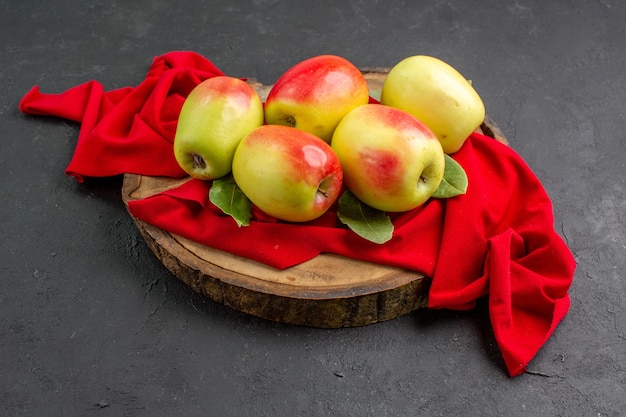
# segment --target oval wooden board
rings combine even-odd
[[[330,254],[323,254],[299,265],[283,270],[278,270],[263,264],[209,247],[160,229],[133,217],[136,226],[149,247],[164,266],[189,287],[208,298],[231,308],[262,318],[283,323],[324,328],[334,328],[366,325],[395,318],[427,306],[430,279],[414,271],[346,258]],[[122,185],[122,198],[127,208],[129,201],[144,198],[172,187],[176,187],[189,179],[174,179],[126,174]],[[388,69],[363,69],[371,91],[379,91]],[[494,123],[487,119],[481,127],[483,132],[506,144],[506,140]],[[248,80],[264,100],[271,86],[263,85],[253,80]]]

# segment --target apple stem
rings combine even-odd
[[[327,191],[322,189],[318,189],[317,191],[325,197],[328,197],[329,195]]]
[[[420,176],[420,181],[424,182],[422,183],[426,183],[428,182],[428,178],[423,175]]]
[[[206,166],[206,161],[199,155],[194,153],[193,155],[192,153],[193,160],[193,164],[194,168],[204,169]]]
[[[296,121],[294,117],[292,116],[287,116],[285,119],[286,124],[291,127],[295,127],[296,125]]]

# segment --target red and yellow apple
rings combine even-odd
[[[337,199],[341,191],[343,175],[339,160],[329,145],[317,136],[292,127],[276,125],[264,125],[253,130],[240,142],[235,152],[232,167],[232,175],[237,185],[253,204],[265,213],[282,220],[294,222],[304,222],[316,219],[326,212]]]
[[[443,179],[445,164],[445,157],[441,144],[433,132],[424,124],[409,114],[401,110],[380,104],[367,104],[354,109],[344,117],[337,127],[332,137],[331,146],[339,158],[342,166],[345,185],[360,201],[376,209],[388,212],[399,212],[411,210],[425,203],[433,194]]]
[[[255,128],[261,126],[264,120],[263,105],[257,92],[243,80],[227,76],[218,76],[207,79],[196,86],[185,99],[179,117],[173,146],[175,158],[183,170],[192,177],[204,180],[210,180],[222,177],[230,172],[235,149],[242,138]]]
[[[361,71],[345,58],[333,55],[320,55],[305,60],[293,66],[280,76],[268,94],[265,105],[265,120],[267,124],[282,125],[298,128],[315,135],[329,143],[335,128],[344,115],[357,106],[369,103],[369,89],[366,81]]]
[[[385,80],[381,92],[381,103],[393,107],[406,111],[427,125],[438,137],[445,153],[450,154],[458,151],[470,134],[481,125],[485,117],[485,108],[481,98],[471,84],[465,77],[449,64],[437,58],[423,55],[416,55],[404,59],[392,67]]]

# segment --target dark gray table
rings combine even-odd
[[[2,146],[0,153],[0,416],[395,416],[399,415],[450,416],[623,416],[626,411],[626,137],[626,50],[626,3],[620,0],[379,2],[179,1],[106,2],[61,0],[54,2],[0,0],[0,119]],[[63,174],[77,141],[78,125],[63,120],[25,116],[17,110],[18,100],[35,84],[52,94],[96,78],[109,89],[140,83],[153,57],[172,50],[193,50],[207,56],[226,73],[272,83],[283,70],[301,59],[324,52],[342,55],[361,67],[389,66],[408,55],[420,53],[439,56],[470,76],[485,102],[487,110],[542,181],[553,200],[557,227],[578,260],[570,313],[530,366],[533,373],[509,379],[494,343],[484,304],[471,312],[421,311],[384,323],[358,328],[323,330],[274,324],[231,310],[195,294],[164,269],[144,244],[120,201],[120,178],[77,183]]]

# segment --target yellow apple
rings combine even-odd
[[[339,158],[342,166],[345,186],[361,201],[374,208],[389,212],[400,212],[410,210],[424,204],[433,194],[443,179],[445,164],[445,156],[441,145],[434,133],[424,124],[405,111],[380,104],[368,104],[356,108],[346,115],[336,128],[330,145]]]
[[[369,89],[366,81],[361,71],[345,58],[333,55],[320,55],[305,60],[295,65],[282,74],[273,86],[268,94],[265,105],[265,119],[267,124],[283,125],[297,128],[315,135],[329,143],[336,126],[346,113],[356,107],[369,102]]]
[[[183,170],[192,177],[203,180],[210,180],[222,177],[231,171],[232,161],[237,146],[243,137],[255,128],[262,125],[264,120],[263,105],[257,92],[243,80],[228,76],[216,76],[208,79],[197,85],[185,99],[179,117],[173,146],[175,158]]]
[[[458,151],[470,134],[481,125],[485,117],[485,109],[483,101],[471,84],[465,77],[449,64],[437,58],[424,55],[416,55],[404,59],[395,65],[390,71],[383,84],[380,103],[406,111],[427,125],[438,137],[445,153],[450,154]]]

